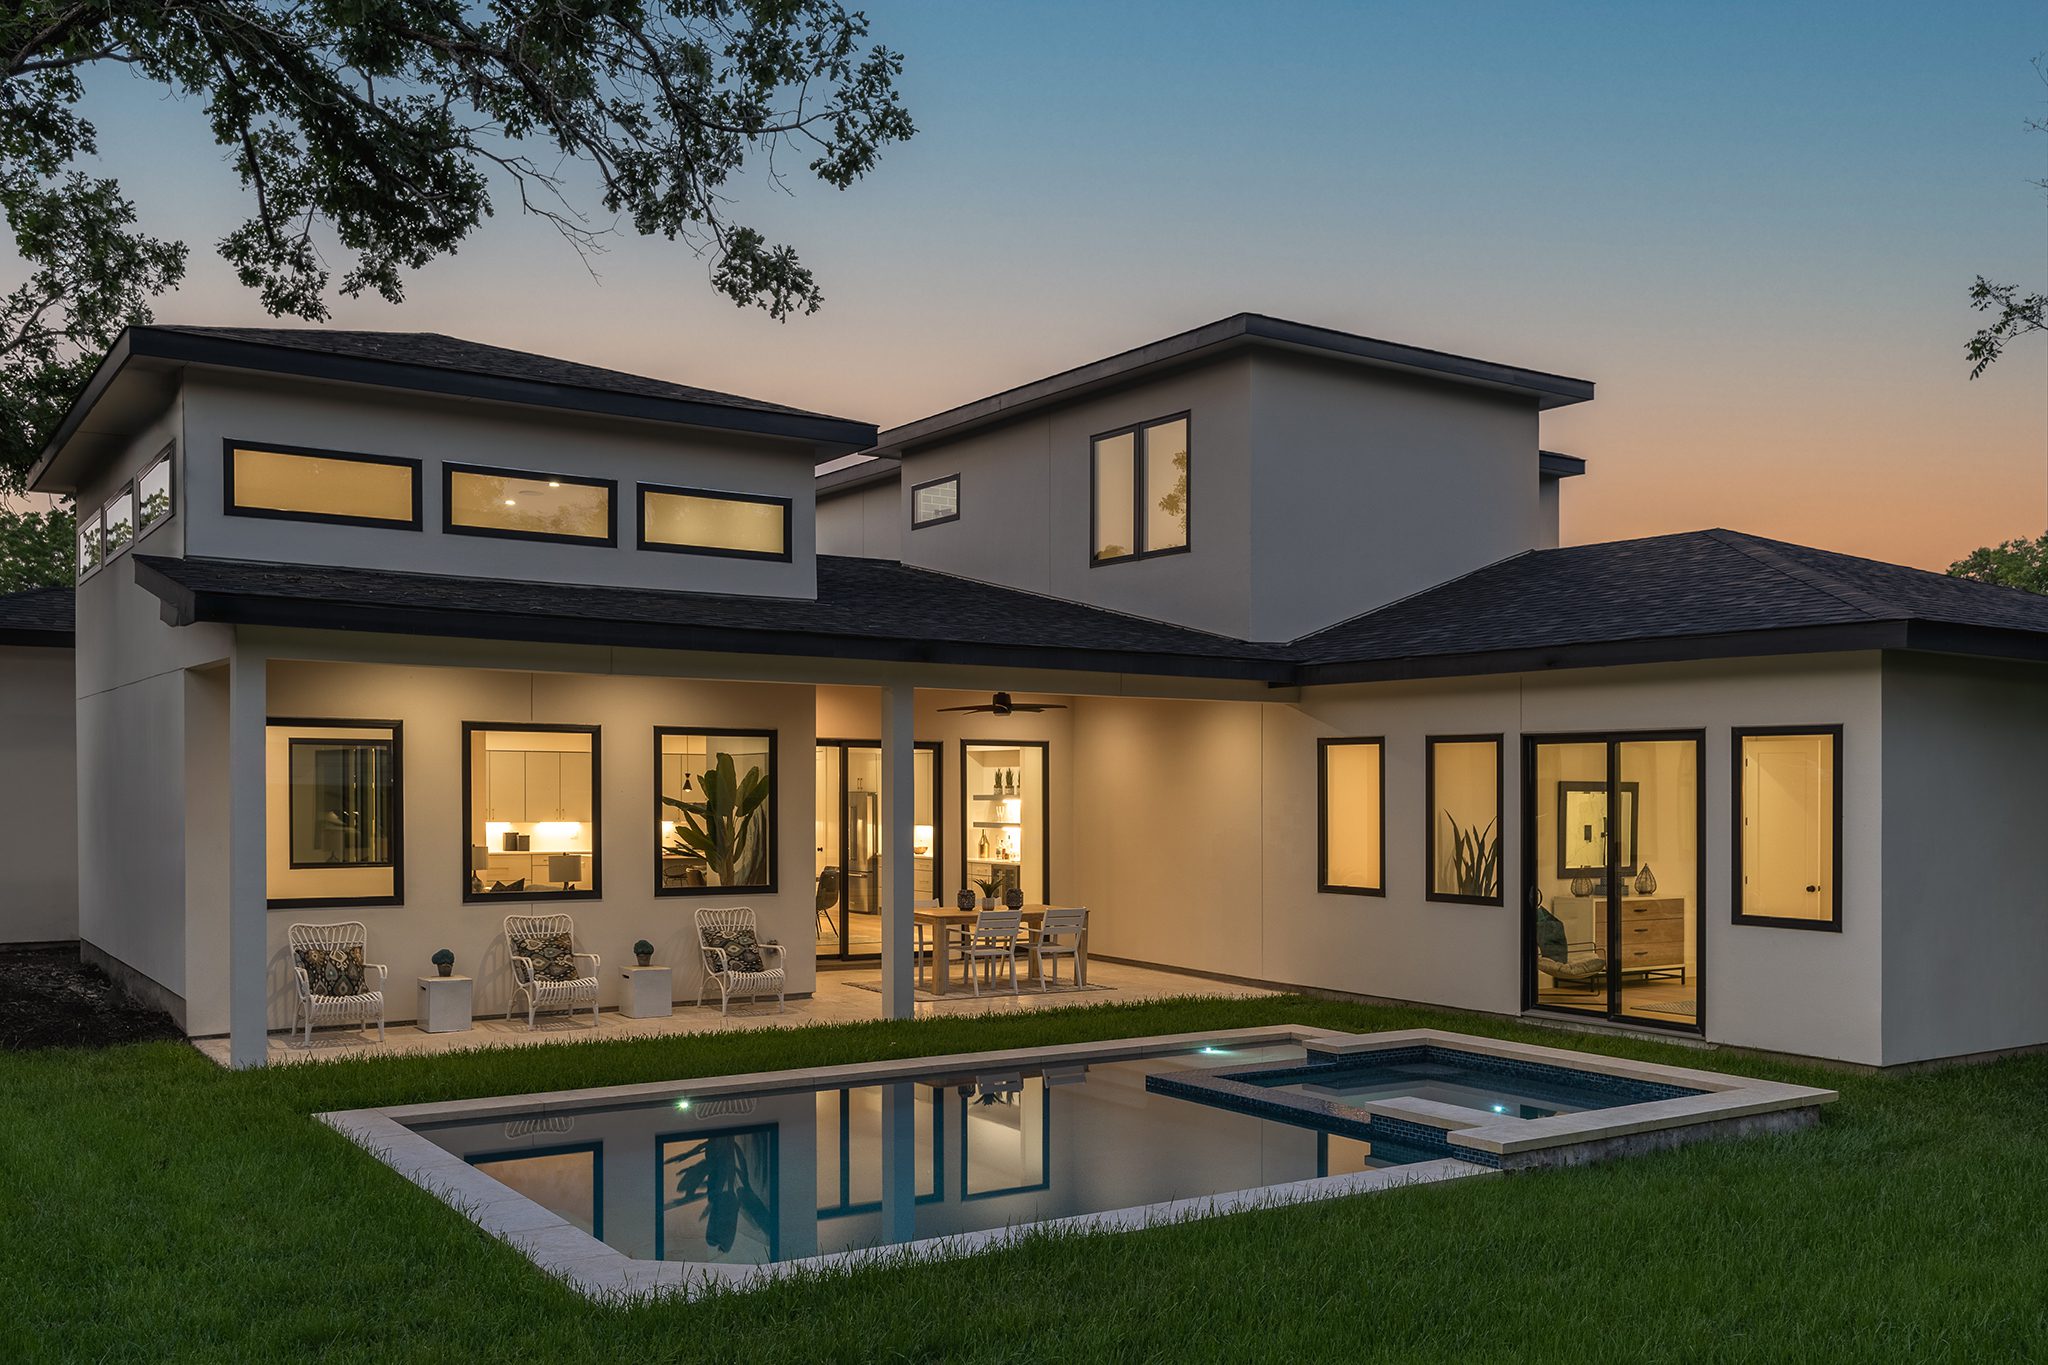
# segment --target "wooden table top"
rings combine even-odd
[[[955,924],[970,924],[976,920],[981,912],[977,909],[964,911],[951,907],[927,907],[914,910],[914,920],[936,925]],[[1020,908],[1025,919],[1041,919],[1047,910],[1078,908],[1042,905],[1026,905]]]

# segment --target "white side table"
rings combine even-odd
[[[418,1027],[426,1034],[466,1031],[472,1027],[473,979],[468,976],[454,975],[443,977],[437,975],[418,978],[419,995],[416,1018]]]
[[[627,984],[626,996],[622,1008],[623,1015],[632,1018],[665,1018],[673,1013],[672,968],[665,966],[634,966],[623,969],[622,974]]]

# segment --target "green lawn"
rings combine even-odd
[[[1999,1359],[2048,1357],[2048,1057],[1885,1079],[1722,1054],[1708,1065],[1839,1089],[1819,1129],[1793,1136],[1709,1145],[1597,1167],[1402,1191],[1108,1237],[1044,1239],[966,1261],[872,1269],[703,1301],[616,1309],[591,1306],[307,1116],[319,1110],[1287,1021],[1365,1030],[1424,1023],[1693,1065],[1700,1052],[1618,1039],[1577,1039],[1493,1020],[1293,998],[1103,1006],[1060,1013],[744,1033],[225,1073],[179,1044],[0,1056],[0,1281],[7,1293],[0,1359],[334,1359],[636,1362],[661,1359],[1353,1360]]]

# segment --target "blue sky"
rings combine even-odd
[[[796,244],[828,292],[821,314],[783,325],[732,309],[705,287],[705,266],[677,245],[622,239],[589,276],[574,252],[508,201],[472,245],[414,278],[406,304],[338,303],[337,324],[449,332],[893,424],[1238,310],[1256,310],[1597,380],[1596,402],[1546,418],[1544,442],[1592,461],[1566,497],[1566,538],[1596,540],[1715,524],[1938,567],[1980,542],[2048,527],[2048,340],[2039,339],[1973,385],[1960,349],[1976,322],[1964,294],[1975,272],[2048,287],[2047,135],[2023,130],[2048,104],[2030,60],[2048,49],[2048,11],[2036,2],[1965,5],[1093,4],[869,3],[875,35],[908,55],[904,90],[922,131],[850,192],[743,183],[736,215]],[[261,310],[204,248],[237,220],[240,194],[194,108],[169,104],[117,74],[93,88],[108,166],[130,183],[148,224],[194,242],[192,279],[158,314],[182,321],[262,322]]]

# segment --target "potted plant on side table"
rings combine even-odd
[[[430,957],[439,977],[451,977],[453,966],[455,962],[455,956],[451,950],[446,948],[442,948],[435,951]]]
[[[641,938],[632,946],[637,965],[643,967],[652,965],[652,959],[654,948],[651,942]]]

